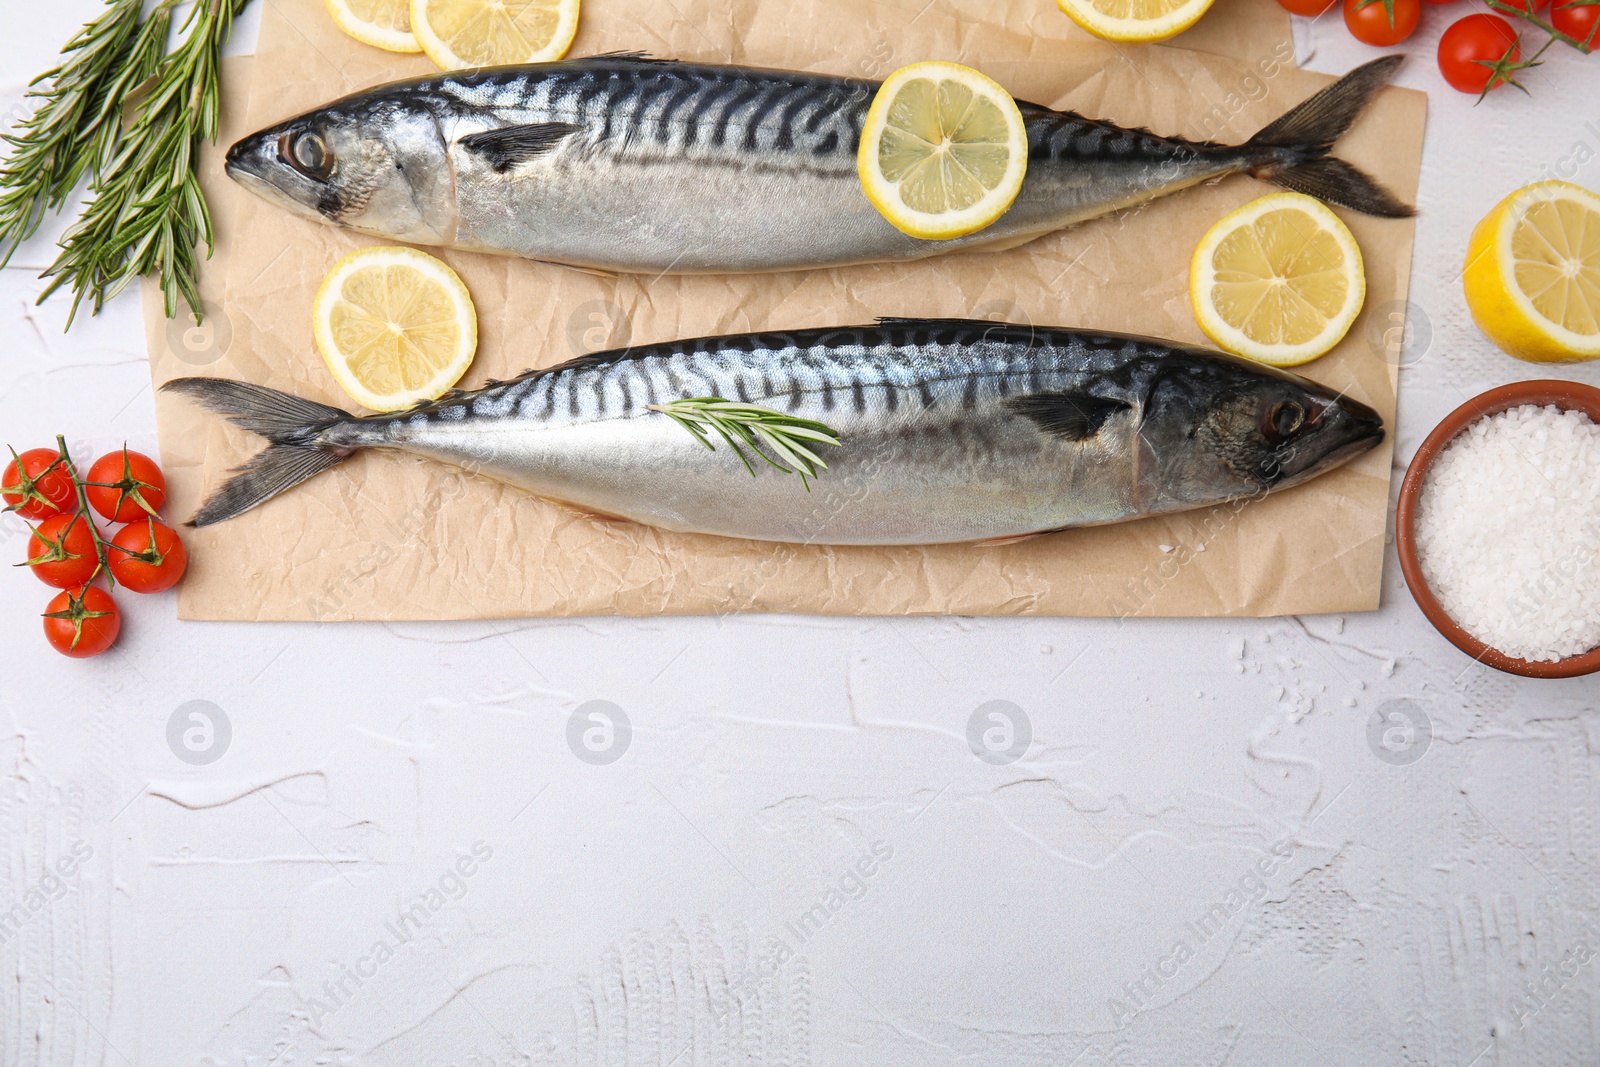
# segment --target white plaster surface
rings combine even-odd
[[[1600,948],[1600,682],[1520,682],[1471,664],[1430,629],[1406,594],[1391,554],[1383,609],[1365,616],[1247,621],[747,618],[541,621],[398,626],[177,624],[170,598],[128,598],[124,639],[102,659],[73,663],[46,652],[37,628],[45,590],[22,571],[0,572],[0,906],[24,917],[0,944],[0,1066],[41,1065],[809,1065],[1590,1065],[1600,1063],[1600,962],[1576,962]],[[1598,188],[1600,135],[1600,60],[1564,52],[1476,109],[1433,70],[1433,42],[1457,6],[1429,10],[1402,81],[1432,94],[1412,296],[1432,341],[1409,352],[1402,377],[1398,472],[1432,424],[1473,392],[1537,373],[1492,349],[1469,324],[1455,279],[1470,226],[1504,193],[1553,169]],[[125,298],[63,335],[64,303],[33,307],[50,242],[37,239],[0,276],[0,438],[24,447],[63,432],[84,452],[155,445],[138,304]],[[96,2],[0,3],[0,106],[9,106]],[[180,762],[166,741],[169,717],[191,700],[214,702],[232,727],[225,755],[205,767]],[[612,701],[632,723],[627,751],[609,766],[581,762],[567,742],[569,717],[592,700]],[[968,718],[988,700],[1013,701],[1032,728],[1023,760],[992,765],[968,750]],[[1303,64],[1338,72],[1369,56],[1331,16],[1297,34]],[[1431,729],[1385,762],[1368,729],[1377,710],[1402,710]],[[5,519],[0,552],[21,559],[20,524]],[[82,866],[58,882],[49,873],[76,848]],[[1553,372],[1597,383],[1600,368]]]

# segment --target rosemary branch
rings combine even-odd
[[[163,7],[141,23],[142,0],[110,0],[109,10],[83,28],[62,48],[63,62],[32,81],[27,99],[42,102],[4,138],[8,158],[0,173],[0,266],[10,261],[18,246],[36,231],[46,213],[60,210],[86,171],[96,171],[107,162],[121,133],[123,110],[127,97],[154,73],[164,52],[171,15]]]
[[[811,478],[828,465],[811,449],[813,444],[841,445],[840,436],[824,423],[789,415],[769,409],[712,396],[683,399],[657,405],[647,405],[648,409],[666,414],[688,430],[710,450],[716,450],[709,433],[714,432],[726,442],[753,477],[756,472],[740,445],[746,446],[769,465],[781,471],[797,473],[808,492]]]
[[[140,276],[158,275],[168,318],[177,316],[180,295],[199,320],[203,310],[198,288],[199,245],[204,244],[209,258],[214,236],[210,214],[196,174],[200,145],[217,136],[220,104],[220,52],[236,15],[249,0],[198,0],[182,26],[183,40],[144,81],[150,85],[130,124],[96,163],[85,212],[63,237],[61,254],[43,276],[49,280],[40,301],[67,285],[74,293],[69,325],[86,299],[95,313]],[[150,24],[169,19],[174,0],[164,0],[141,28],[141,36],[165,42],[165,28],[158,37]]]

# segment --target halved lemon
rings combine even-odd
[[[1553,180],[1525,186],[1502,201],[1473,229],[1463,279],[1467,303],[1476,323],[1491,340],[1510,355],[1533,362],[1572,362],[1600,358],[1600,196],[1572,183]]]
[[[1361,310],[1366,288],[1362,258],[1357,242],[1343,222],[1320,201],[1299,193],[1285,192],[1264,196],[1228,214],[1208,231],[1195,250],[1190,269],[1190,298],[1198,323],[1206,335],[1224,350],[1279,367],[1297,366],[1324,355],[1343,338]]]
[[[416,53],[423,49],[410,29],[409,0],[326,0],[326,5],[335,22],[343,32],[363,43],[393,52]]]
[[[1189,28],[1209,9],[1214,0],[1057,0],[1059,8],[1083,28],[1098,37],[1112,41],[1136,43],[1165,40]]]
[[[866,118],[858,154],[858,171],[866,196],[890,223],[911,236],[930,240],[949,239],[979,231],[1003,216],[1021,190],[1028,163],[1027,134],[1018,105],[1000,85],[976,70],[950,62],[921,62],[897,70],[881,85]]]
[[[469,293],[457,274],[437,258],[406,247],[368,247],[349,254],[330,271],[314,299],[314,336],[323,357],[339,385],[359,404],[377,411],[393,411],[440,396],[461,378],[473,360],[477,344],[476,313]]]
[[[500,65],[545,62],[560,59],[570,47],[577,30],[580,0],[410,0],[410,22],[423,51],[442,69],[449,70]]]

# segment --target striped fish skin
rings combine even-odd
[[[673,530],[770,541],[850,545],[930,544],[1004,538],[1195,508],[1299,484],[1369,449],[1383,438],[1382,420],[1368,407],[1300,377],[1204,349],[1124,335],[954,320],[884,320],[872,326],[706,338],[596,354],[391,415],[354,418],[338,413],[273,435],[260,421],[236,420],[276,441],[342,456],[363,448],[387,448],[428,456],[582,509]],[[653,404],[698,396],[721,396],[827,423],[841,437],[808,493],[797,476],[756,462],[753,478],[724,443],[711,452]],[[227,415],[239,410],[207,397],[210,379],[184,379],[178,387]],[[260,500],[203,508],[201,521],[218,521]]]
[[[1023,103],[1031,153],[1027,179],[1015,204],[999,221],[977,234],[944,242],[906,236],[883,218],[861,191],[856,163],[862,125],[878,83],[811,74],[608,56],[435,76],[361,92],[244,139],[229,151],[227,171],[247,188],[298,213],[391,240],[513,255],[600,270],[649,273],[758,272],[925,258],[957,249],[1011,247],[1063,227],[1230,173],[1287,174],[1305,161],[1319,162],[1371,93],[1360,96],[1322,136],[1323,145],[1195,143]]]

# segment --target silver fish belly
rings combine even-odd
[[[1244,145],[1189,142],[1022,102],[1031,158],[1019,199],[1001,219],[976,235],[932,242],[905,235],[884,219],[861,192],[856,161],[862,126],[878,83],[801,73],[611,57],[429,77],[359,93],[240,141],[228,153],[228,172],[255,192],[303,214],[382,237],[616,271],[651,273],[756,272],[920,259],[959,249],[1011,247],[1066,226],[1241,170],[1375,214],[1409,214],[1408,210],[1358,171],[1329,156],[1331,142],[1351,124],[1394,67],[1397,56],[1374,61],[1295,109]]]
[[[951,320],[885,320],[874,326],[708,338],[598,354],[391,415],[358,418],[270,390],[212,379],[180,379],[170,385],[268,438],[273,444],[211,499],[195,519],[202,524],[229,518],[362,448],[386,448],[428,456],[579,508],[671,530],[762,540],[824,544],[923,544],[1007,538],[1197,507],[1300,483],[1381,441],[1383,423],[1371,409],[1304,379],[1211,351],[1121,335]],[[752,476],[724,442],[709,450],[656,406],[703,395],[718,396],[826,423],[841,439],[808,491],[797,476],[757,462]]]

